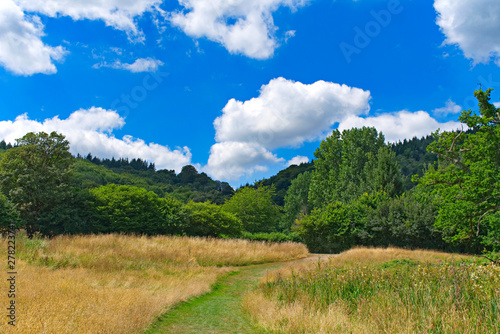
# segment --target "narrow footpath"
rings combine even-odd
[[[313,255],[307,258],[295,261],[257,265],[242,267],[220,280],[215,286],[210,293],[177,306],[165,314],[148,329],[145,334],[167,333],[178,334],[203,334],[216,333],[233,334],[262,333],[254,325],[241,307],[244,294],[256,287],[259,281],[268,271],[275,270],[290,264],[318,260],[318,255]],[[323,260],[329,256],[319,255]]]

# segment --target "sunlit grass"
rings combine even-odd
[[[19,234],[16,241],[17,250],[17,280],[16,285],[17,325],[14,330],[4,321],[0,322],[0,333],[140,333],[161,314],[177,303],[207,292],[220,276],[232,270],[231,266],[280,261],[303,257],[308,254],[304,244],[271,244],[243,241],[180,237],[149,237],[114,235],[76,236],[62,236],[52,239],[28,239]],[[7,281],[3,279],[0,284],[0,305],[7,305]],[[0,244],[7,265],[7,242],[3,238]]]
[[[351,250],[331,259],[328,263],[313,263],[301,268],[290,268],[270,274],[261,284],[259,290],[246,297],[245,306],[262,327],[282,333],[500,333],[500,267],[490,264],[483,264],[475,258],[428,251],[408,251],[394,248],[384,249],[371,249],[359,248]]]

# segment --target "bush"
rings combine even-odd
[[[204,236],[219,237],[223,236],[234,237],[238,236],[242,233],[243,226],[240,220],[230,213],[223,211],[221,206],[209,202],[199,203],[195,203],[192,201],[185,206],[188,213],[188,222],[183,233],[193,236]]]
[[[352,247],[354,243],[354,223],[358,213],[352,205],[344,204],[339,201],[334,203],[330,203],[322,209],[316,209],[309,215],[305,217],[299,222],[298,231],[299,235],[303,238],[310,251],[318,253],[337,253]]]
[[[91,190],[91,194],[94,196],[94,205],[98,215],[97,222],[94,227],[96,232],[108,233],[117,232],[143,234],[151,235],[165,233],[168,228],[168,220],[164,213],[166,203],[154,193],[138,187],[123,185],[108,184]]]
[[[300,235],[296,232],[286,233],[277,232],[267,233],[264,232],[258,233],[243,232],[241,238],[253,241],[264,241],[280,243],[283,242],[304,242]]]

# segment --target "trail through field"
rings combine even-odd
[[[256,287],[259,281],[268,271],[278,269],[287,265],[321,259],[326,259],[329,255],[313,255],[304,259],[288,262],[274,263],[242,267],[219,281],[210,293],[180,305],[166,313],[147,330],[145,334],[167,333],[184,334],[192,333],[201,334],[216,333],[233,334],[262,333],[253,324],[241,306],[244,294]]]

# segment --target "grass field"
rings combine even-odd
[[[486,263],[477,258],[426,251],[411,251],[392,248],[384,249],[357,248],[343,253],[333,258],[326,264],[312,264],[280,270],[268,275],[261,283],[258,290],[247,295],[244,302],[245,308],[263,329],[281,333],[500,333],[500,267]]]
[[[160,315],[176,304],[209,291],[218,278],[231,271],[236,266],[288,260],[307,256],[308,252],[304,245],[291,243],[273,244],[246,241],[180,237],[139,237],[119,235],[77,236],[62,236],[51,239],[30,239],[18,234],[16,241],[16,269],[18,273],[16,279],[16,308],[17,324],[14,330],[5,319],[0,324],[0,333],[141,333]],[[8,305],[8,282],[2,278],[0,285],[0,305]],[[7,266],[7,242],[2,238],[0,245]]]

